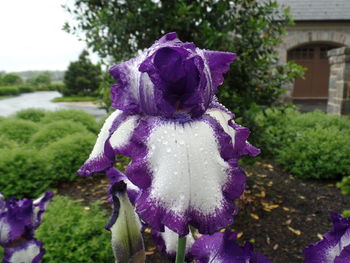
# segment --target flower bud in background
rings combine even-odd
[[[0,193],[0,245],[4,247],[4,252],[3,263],[36,263],[40,262],[44,254],[44,250],[41,242],[34,238],[34,230],[41,224],[42,215],[46,209],[47,204],[54,197],[52,192],[47,191],[39,198],[33,201],[29,199],[17,200],[14,197],[7,201],[6,202]]]
[[[141,263],[145,262],[145,255],[143,239],[141,233],[141,223],[127,195],[127,185],[122,181],[113,184],[110,190],[113,199],[114,209],[112,216],[109,222],[106,226],[107,230],[111,231],[112,237],[112,247],[116,262],[117,263]]]
[[[323,235],[324,239],[314,244],[312,244],[305,248],[304,253],[305,263],[350,263],[350,218],[344,218],[336,213],[332,213],[331,218],[332,216],[333,226],[330,231]]]

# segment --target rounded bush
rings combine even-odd
[[[7,149],[0,150],[0,185],[1,193],[7,198],[14,195],[18,198],[28,197],[29,198],[36,198],[50,186],[51,181],[47,176],[47,162],[37,151],[23,148],[16,148],[11,150]]]
[[[27,93],[34,92],[35,90],[35,88],[31,86],[25,85],[19,85],[21,86],[17,86],[19,90],[19,93]]]
[[[47,113],[47,114],[43,120],[43,122],[48,123],[49,123],[61,120],[69,120],[83,124],[88,130],[94,133],[98,132],[99,128],[96,121],[94,116],[81,110],[77,110],[65,109],[64,110],[60,110]]]
[[[18,95],[20,92],[21,91],[17,88],[19,87],[13,86],[1,86],[0,89],[0,96],[14,95]]]
[[[4,137],[17,142],[20,143],[27,143],[32,135],[37,132],[39,129],[39,125],[31,121],[25,120],[16,119],[12,118],[7,119],[0,122],[0,134]]]
[[[279,153],[277,157],[278,162],[285,168],[295,175],[302,178],[323,178],[321,179],[338,178],[350,174],[350,134],[342,132],[338,128],[333,126],[326,128],[317,125],[316,128],[303,130],[295,136],[294,141],[280,146]]]
[[[103,228],[107,222],[109,216],[95,204],[91,206],[88,211],[85,207],[74,201],[66,197],[56,196],[48,206],[43,218],[43,223],[38,229],[36,233],[37,238],[42,241],[46,250],[44,258],[44,262],[57,263],[65,262],[84,263],[107,262],[114,262],[113,252],[111,248],[110,233]]]
[[[17,143],[14,141],[5,137],[0,135],[0,149],[12,149],[16,147],[18,147],[18,143]]]
[[[15,115],[16,118],[25,120],[29,120],[35,122],[40,122],[45,116],[47,112],[45,110],[41,109],[33,108],[28,108],[30,109],[25,109],[17,112]]]
[[[73,122],[68,120],[61,120],[63,121],[59,121],[51,123],[50,123],[41,128],[37,133],[33,135],[29,143],[33,146],[37,148],[41,148],[60,139],[65,137],[65,136],[77,133],[86,133],[87,129],[82,124]]]
[[[82,133],[70,135],[55,142],[50,144],[43,152],[43,155],[47,158],[49,165],[49,175],[57,182],[71,181],[78,178],[76,171],[78,170],[88,157],[95,142],[96,138],[94,134],[86,132],[87,133]]]

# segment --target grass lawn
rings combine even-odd
[[[82,102],[91,101],[95,101],[98,99],[95,97],[91,97],[87,96],[83,97],[77,96],[68,96],[66,97],[58,97],[53,99],[52,102]]]

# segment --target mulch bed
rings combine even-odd
[[[350,196],[343,196],[335,186],[335,181],[318,181],[298,179],[288,174],[271,161],[262,161],[253,166],[244,167],[248,175],[247,186],[244,196],[238,201],[240,210],[232,227],[238,234],[240,244],[248,240],[254,244],[255,250],[270,258],[275,263],[303,263],[303,248],[309,244],[319,241],[322,234],[328,231],[331,226],[330,217],[330,212],[341,212],[345,209],[350,209]],[[66,195],[81,202],[86,205],[93,201],[101,200],[105,209],[112,209],[107,200],[106,189],[108,182],[103,176],[92,178],[83,178],[73,183],[63,184],[58,187],[58,194]],[[147,254],[147,262],[168,262],[163,255],[157,252],[148,234],[145,235]]]

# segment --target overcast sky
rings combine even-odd
[[[35,70],[65,70],[70,61],[75,61],[85,46],[85,42],[79,42],[76,37],[61,30],[63,25],[71,16],[60,6],[68,1],[66,0],[0,0],[0,71],[12,72],[12,71]],[[95,55],[93,60],[97,60]]]

